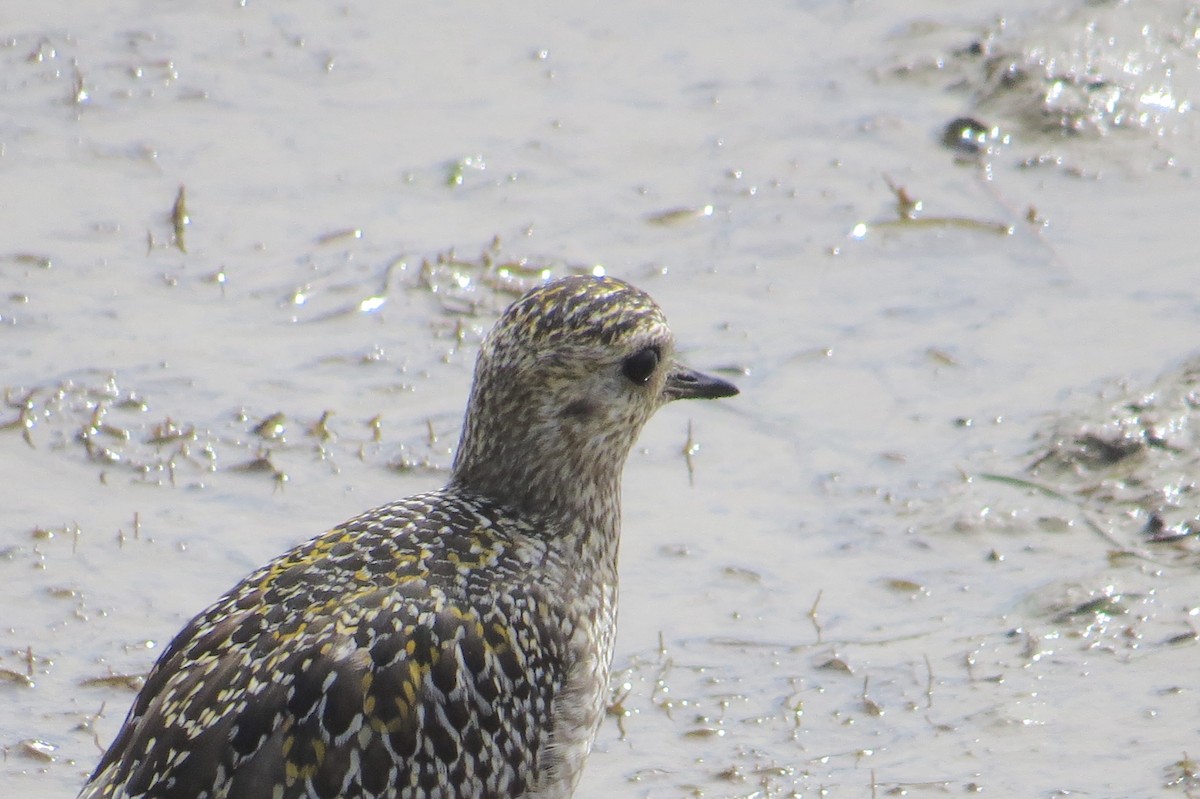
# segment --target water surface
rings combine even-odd
[[[140,676],[180,625],[261,561],[363,509],[444,481],[479,338],[514,293],[544,276],[599,269],[642,285],[664,305],[690,363],[734,375],[744,393],[732,402],[667,407],[648,427],[626,471],[621,624],[613,706],[579,796],[1066,795],[1134,797],[1198,787],[1181,760],[1195,734],[1197,578],[1194,535],[1156,545],[1143,533],[1157,501],[1174,525],[1189,520],[1195,464],[1169,447],[1145,446],[1134,460],[1082,465],[1069,448],[1082,427],[1123,436],[1137,402],[1186,387],[1200,308],[1194,257],[1196,18],[1182,3],[1042,11],[1036,2],[974,10],[951,3],[690,3],[687,8],[623,2],[567,11],[557,4],[192,4],[127,2],[41,4],[11,10],[0,25],[0,296],[1,489],[0,542],[0,796],[72,796],[123,719]],[[965,114],[1000,127],[992,149],[965,163],[941,143],[944,124]],[[1189,429],[1189,403],[1160,405],[1168,444]],[[898,192],[921,202],[920,224],[896,224]],[[1027,470],[1058,441],[1067,449],[1061,471]]]

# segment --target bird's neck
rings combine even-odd
[[[620,481],[625,452],[619,452],[620,460],[616,460],[611,452],[596,453],[591,447],[571,447],[568,442],[549,442],[534,431],[531,440],[516,439],[509,430],[507,436],[483,435],[468,424],[453,469],[451,486],[483,497],[513,512],[547,537],[547,543],[571,560],[615,571],[620,523]]]

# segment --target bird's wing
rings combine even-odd
[[[464,786],[462,796],[515,797],[537,781],[538,759],[548,736],[552,701],[562,683],[563,658],[551,630],[537,624],[514,627],[512,619],[530,620],[537,597],[508,595],[491,608],[448,606],[416,613],[413,602],[392,595],[361,598],[373,609],[393,604],[393,613],[371,612],[352,628],[344,623],[345,614],[312,623],[302,638],[263,656],[249,656],[264,646],[262,629],[251,612],[225,619],[221,627],[181,648],[173,645],[153,672],[126,723],[82,796],[107,796],[246,799],[272,795],[271,788],[283,787],[282,797],[375,796],[396,785],[403,795],[430,796],[445,780]]]
[[[561,627],[537,584],[515,583],[482,602],[451,598],[418,579],[382,587],[366,584],[343,586],[319,605],[277,620],[271,615],[288,612],[288,600],[265,601],[258,592],[273,590],[261,569],[185,627],[160,658],[116,739],[80,797],[162,797],[172,799],[223,799],[376,796],[397,785],[400,796],[428,796],[450,784],[463,785],[463,797],[516,797],[537,781],[542,757],[552,732],[551,705],[563,682],[568,654]]]

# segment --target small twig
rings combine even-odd
[[[699,451],[700,446],[693,436],[693,423],[689,418],[687,429],[687,437],[682,452],[684,456],[689,478],[689,486],[694,486],[694,467],[693,456]]]
[[[823,594],[823,589],[819,589],[817,594],[807,615],[815,630],[817,638],[817,643],[822,643],[823,629],[818,618],[817,610]]]
[[[926,653],[923,657],[927,670],[927,683],[926,688],[927,708],[932,708],[932,703],[933,689],[935,682],[931,662],[928,655]]]

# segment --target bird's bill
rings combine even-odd
[[[714,399],[734,396],[739,393],[738,388],[728,381],[681,366],[676,365],[668,376],[664,390],[664,394],[668,400],[685,399]]]

